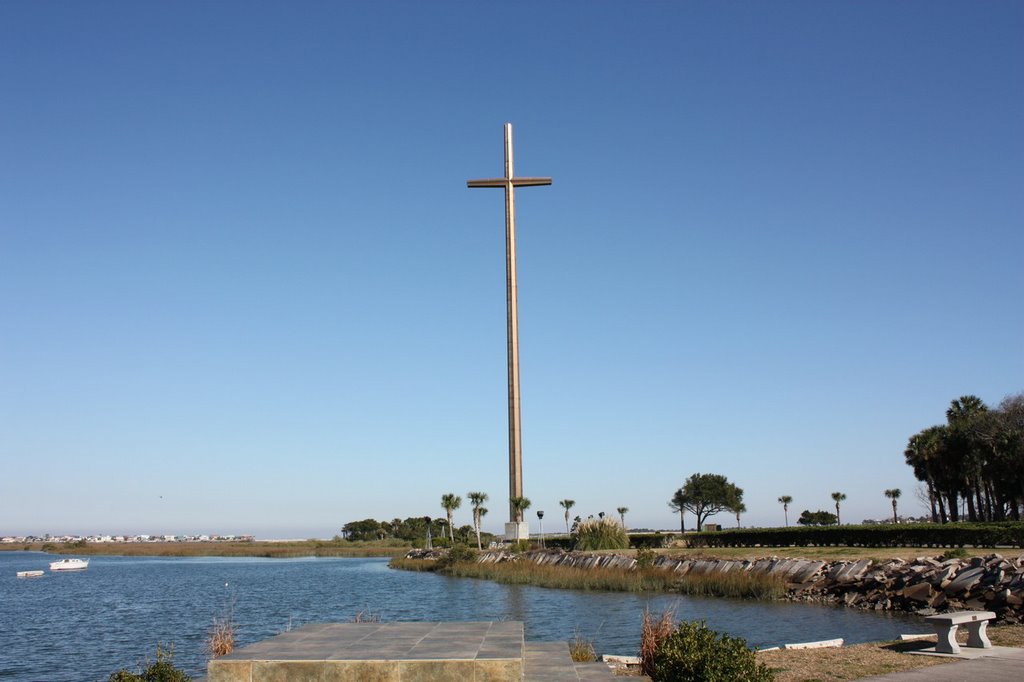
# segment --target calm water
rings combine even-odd
[[[920,630],[919,618],[810,605],[585,592],[502,585],[489,582],[389,570],[384,559],[298,559],[93,557],[85,572],[51,573],[36,579],[17,579],[16,571],[45,569],[52,556],[26,552],[0,552],[0,680],[103,681],[119,667],[135,669],[155,652],[156,643],[173,644],[176,664],[195,676],[206,670],[202,644],[213,619],[232,606],[241,646],[311,622],[345,622],[361,611],[369,611],[387,621],[438,620],[522,620],[528,640],[545,641],[571,638],[577,630],[594,641],[598,652],[632,654],[638,648],[640,616],[646,605],[656,613],[674,605],[678,618],[706,620],[711,628],[745,638],[751,646],[766,647],[788,642],[844,637],[849,643],[894,638],[901,632]]]

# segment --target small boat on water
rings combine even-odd
[[[51,571],[82,570],[87,569],[90,560],[75,558],[71,558],[69,559],[63,559],[50,563],[49,567]]]
[[[39,577],[44,575],[44,571],[40,570],[32,570],[30,571],[20,571],[16,574],[18,578],[22,578]]]

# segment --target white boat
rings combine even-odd
[[[63,559],[50,563],[49,567],[51,571],[80,570],[83,570],[87,568],[90,560],[75,558],[71,558],[69,559]]]
[[[44,575],[44,571],[40,570],[33,570],[29,571],[20,571],[16,574],[18,578],[40,577]]]

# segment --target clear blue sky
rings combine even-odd
[[[831,508],[830,492],[845,491],[844,521],[886,516],[884,488],[903,488],[902,511],[921,513],[902,453],[909,435],[942,420],[949,401],[969,392],[992,404],[1024,389],[1024,3],[929,2],[531,3],[265,3],[3,2],[0,17],[0,533],[252,532],[261,537],[329,537],[349,520],[441,514],[440,495],[481,489],[491,496],[485,527],[499,529],[507,504],[504,229],[501,191],[466,189],[465,180],[502,174],[502,123],[514,123],[518,174],[554,176],[554,185],[518,192],[525,494],[558,526],[558,499],[573,497],[582,516],[628,505],[630,526],[677,527],[666,501],[690,473],[722,472],[746,490],[746,525],[782,523],[778,495],[793,495],[793,510]]]

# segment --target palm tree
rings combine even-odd
[[[565,499],[561,501],[560,500],[559,505],[565,509],[565,517],[566,529],[567,535],[570,534],[570,528],[569,524],[570,514],[570,509],[575,505],[575,501],[570,499]]]
[[[674,511],[679,513],[680,517],[680,521],[681,533],[685,534],[685,521],[684,517],[686,505],[689,503],[689,499],[684,492],[682,488],[679,488],[674,494],[672,499],[668,502],[668,506]]]
[[[737,528],[741,527],[740,526],[740,516],[742,513],[746,513],[747,509],[744,503],[740,501],[737,501],[734,506],[729,509],[735,514],[737,523]]]
[[[478,546],[478,550],[482,549],[480,533],[481,520],[481,516],[479,512],[484,502],[488,500],[488,494],[481,492],[470,492],[466,494],[472,506],[473,520]]]
[[[529,508],[531,504],[531,502],[528,498],[519,496],[521,497],[509,497],[509,503],[517,523],[516,528],[516,541],[520,541],[519,532],[519,526],[518,524],[523,522],[523,517],[525,510]]]
[[[847,498],[846,494],[839,492],[832,492],[831,497],[835,502],[836,513],[837,521],[837,525],[841,525],[840,514],[840,502]]]
[[[539,510],[536,512],[539,522],[539,530],[541,546],[543,548],[545,547],[543,531],[543,525],[544,511]]]
[[[893,511],[893,520],[894,524],[898,523],[897,510],[897,500],[901,495],[901,491],[898,487],[893,489],[888,489],[884,491],[885,496],[891,500]]]
[[[453,520],[453,511],[461,506],[462,498],[452,493],[442,495],[441,505],[446,511],[451,543],[454,545]]]
[[[788,506],[792,501],[792,497],[788,495],[783,495],[778,498],[778,502],[782,504],[784,509],[785,523],[786,527],[788,527]]]
[[[628,507],[623,506],[617,508],[617,512],[619,513],[621,522],[624,530],[626,528],[625,519],[625,514],[629,511]]]
[[[488,513],[488,509],[484,507],[480,507],[477,511],[477,515],[479,519],[479,523],[482,524],[482,518]],[[479,545],[479,539],[478,541],[478,547]]]

